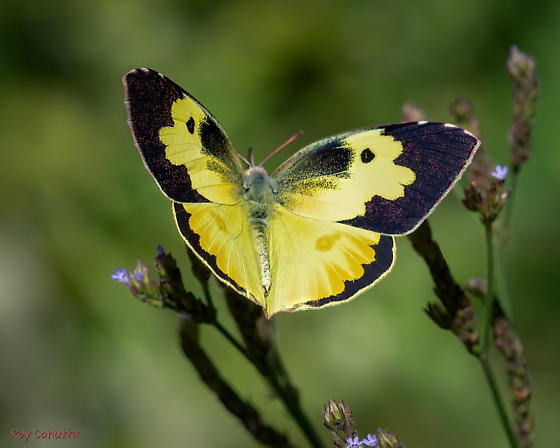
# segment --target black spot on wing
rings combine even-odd
[[[208,201],[192,188],[191,182],[186,167],[173,165],[165,156],[165,146],[159,138],[159,130],[165,126],[173,126],[174,122],[171,116],[171,107],[174,101],[188,94],[179,86],[157,72],[149,69],[136,69],[126,74],[123,80],[125,91],[125,101],[127,105],[131,130],[135,139],[136,145],[150,172],[166,195],[175,200],[185,202],[204,202]]]
[[[414,228],[444,196],[466,166],[478,145],[478,140],[460,128],[447,126],[442,123],[403,123],[384,126],[383,134],[391,136],[402,144],[404,152],[395,159],[394,164],[410,168],[416,175],[415,183],[404,187],[404,196],[393,201],[376,196],[366,203],[366,214],[343,222],[347,224],[387,234],[403,234]]]
[[[186,124],[187,129],[190,134],[194,134],[195,126],[195,122],[193,118],[194,117],[190,117]]]
[[[369,148],[365,148],[367,149],[362,150],[361,154],[361,158],[362,162],[366,164],[372,161],[375,157],[375,156]]]
[[[381,235],[380,239],[377,245],[370,246],[375,250],[375,261],[367,265],[363,265],[364,273],[361,278],[354,280],[345,282],[345,288],[343,292],[337,295],[324,298],[317,300],[305,302],[305,305],[320,308],[332,302],[344,301],[349,299],[381,277],[386,272],[391,268],[393,261],[393,248],[394,242],[393,237],[389,236]]]

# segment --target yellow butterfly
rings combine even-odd
[[[395,254],[393,235],[402,235],[411,232],[429,215],[462,175],[480,144],[472,134],[451,124],[422,121],[359,129],[335,135],[313,143],[295,153],[270,175],[259,165],[251,164],[244,172],[239,157],[221,126],[205,108],[179,86],[158,72],[145,68],[130,71],[123,78],[130,130],[145,165],[163,192],[171,201],[176,224],[187,245],[211,270],[219,280],[263,307],[267,317],[279,312],[319,308],[348,301],[375,284],[391,269]]]

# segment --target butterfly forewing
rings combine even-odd
[[[229,204],[238,202],[242,175],[242,170],[237,156],[229,139],[221,127],[208,111],[178,85],[156,71],[142,68],[131,71],[124,76],[123,80],[130,127],[136,144],[148,169],[164,193],[175,201],[192,203],[208,201]]]
[[[375,128],[366,128],[337,135],[316,142],[293,155],[273,173],[279,184],[279,196],[282,204],[292,212],[305,216],[337,222],[385,234],[395,235],[408,233],[422,222],[449,191],[468,165],[480,143],[473,135],[462,129],[450,124],[427,122],[397,124]]]

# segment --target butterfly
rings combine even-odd
[[[331,136],[308,145],[291,156],[270,175],[260,165],[251,164],[246,170],[225,132],[208,110],[182,88],[160,73],[146,68],[139,68],[124,74],[123,81],[129,124],[133,138],[146,167],[171,203],[176,225],[186,244],[208,267],[219,280],[262,307],[268,318],[277,312],[320,308],[349,301],[375,284],[389,272],[395,259],[394,236],[410,233],[433,211],[465,171],[481,142],[470,133],[452,124],[422,121],[363,128]]]

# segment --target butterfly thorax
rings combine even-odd
[[[266,231],[269,221],[274,213],[275,205],[277,201],[277,190],[276,181],[267,174],[265,169],[259,166],[253,166],[246,171],[243,181],[243,202],[248,214],[252,233],[254,234],[255,248],[261,270],[261,281],[266,296],[271,286],[270,260]]]

